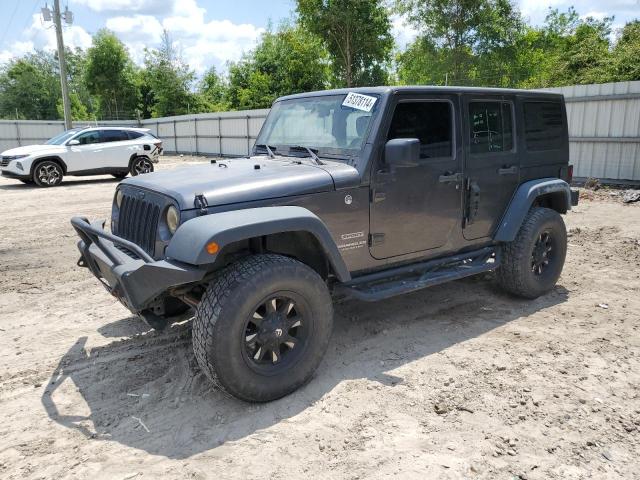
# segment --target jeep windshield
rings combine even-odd
[[[53,137],[45,142],[45,144],[50,145],[61,145],[70,138],[82,129],[72,129],[64,132],[58,135]]]
[[[267,153],[265,145],[269,146],[278,155],[305,155],[304,148],[310,148],[320,156],[326,155],[351,157],[357,155],[366,139],[371,121],[378,108],[378,96],[348,94],[317,96],[279,101],[274,104],[256,142],[256,151]]]

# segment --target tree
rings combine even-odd
[[[216,69],[212,66],[204,75],[200,82],[198,92],[205,111],[223,111],[227,110],[229,106],[227,97],[228,93],[228,86],[222,76],[217,73]]]
[[[259,43],[254,50],[245,54],[240,61],[229,65],[229,81],[227,95],[230,107],[235,109],[268,108],[277,97],[290,94],[326,88],[329,82],[328,55],[319,39],[300,27],[283,24],[277,32],[268,31],[263,34]]]
[[[640,80],[640,20],[636,20],[626,24],[623,28],[620,36],[612,52],[612,72],[615,81],[623,81]]]
[[[387,9],[377,0],[297,0],[297,10],[304,28],[322,38],[330,54],[335,86],[353,87],[387,83],[387,74],[386,69],[394,43],[391,34],[391,25]]]
[[[438,63],[431,66],[436,72],[445,72],[449,83],[458,84],[480,84],[500,85],[513,76],[509,69],[516,52],[512,46],[522,28],[521,16],[510,0],[395,0],[396,10],[421,32],[420,38],[412,45],[413,55],[399,59],[401,63],[418,58],[421,50]],[[411,68],[400,65],[406,72]]]
[[[4,70],[0,75],[0,116],[4,118],[15,118],[41,120],[59,118],[55,102],[61,97],[61,91],[57,62],[53,54],[41,51],[36,51],[21,58],[9,61]]]
[[[136,69],[125,46],[113,33],[106,29],[101,29],[93,37],[92,44],[87,53],[86,67],[84,77],[84,82],[89,92],[99,98],[100,111],[103,118],[133,118],[138,105],[138,89],[136,83]]]
[[[143,81],[148,86],[150,95],[147,99],[150,103],[151,116],[160,117],[190,113],[192,108],[196,106],[197,100],[190,89],[195,79],[195,74],[182,59],[168,32],[164,30],[160,49],[145,49],[145,69],[143,73]]]

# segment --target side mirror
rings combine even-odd
[[[78,145],[81,143],[76,139],[72,139],[74,140],[70,140],[67,144],[69,146],[73,146]]]
[[[385,163],[391,167],[402,166],[400,167],[414,166],[418,164],[420,156],[420,141],[416,138],[396,138],[388,141],[385,146]]]

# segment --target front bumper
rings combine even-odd
[[[151,306],[164,295],[169,288],[201,281],[207,272],[197,267],[173,261],[155,260],[137,245],[104,230],[104,220],[91,223],[85,218],[75,217],[70,220],[81,240],[77,244],[81,254],[78,266],[86,267],[98,278],[108,291],[132,312],[138,314]]]
[[[28,173],[24,174],[15,173],[11,171],[7,170],[1,170],[1,175],[6,178],[22,180],[27,180],[31,179],[31,177]]]

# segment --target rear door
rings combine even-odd
[[[420,140],[420,157],[416,165],[391,168],[385,163],[382,155],[373,168],[370,212],[371,224],[370,252],[374,258],[380,259],[437,248],[446,244],[454,231],[460,228],[462,215],[461,174],[461,162],[456,147],[456,133],[457,129],[456,112],[457,97],[453,95],[401,95],[392,107],[393,113],[387,131],[386,141],[397,138],[416,138]]]
[[[103,154],[103,160],[104,168],[120,168],[127,169],[129,164],[129,160],[131,156],[136,150],[132,148],[135,141],[131,141],[126,130],[106,129],[101,131],[101,138],[104,145]]]
[[[491,236],[497,227],[519,183],[519,174],[520,168],[515,138],[516,127],[515,118],[515,98],[507,96],[477,96],[464,96],[463,104],[465,123],[465,188],[466,192],[464,236],[468,241]]]

